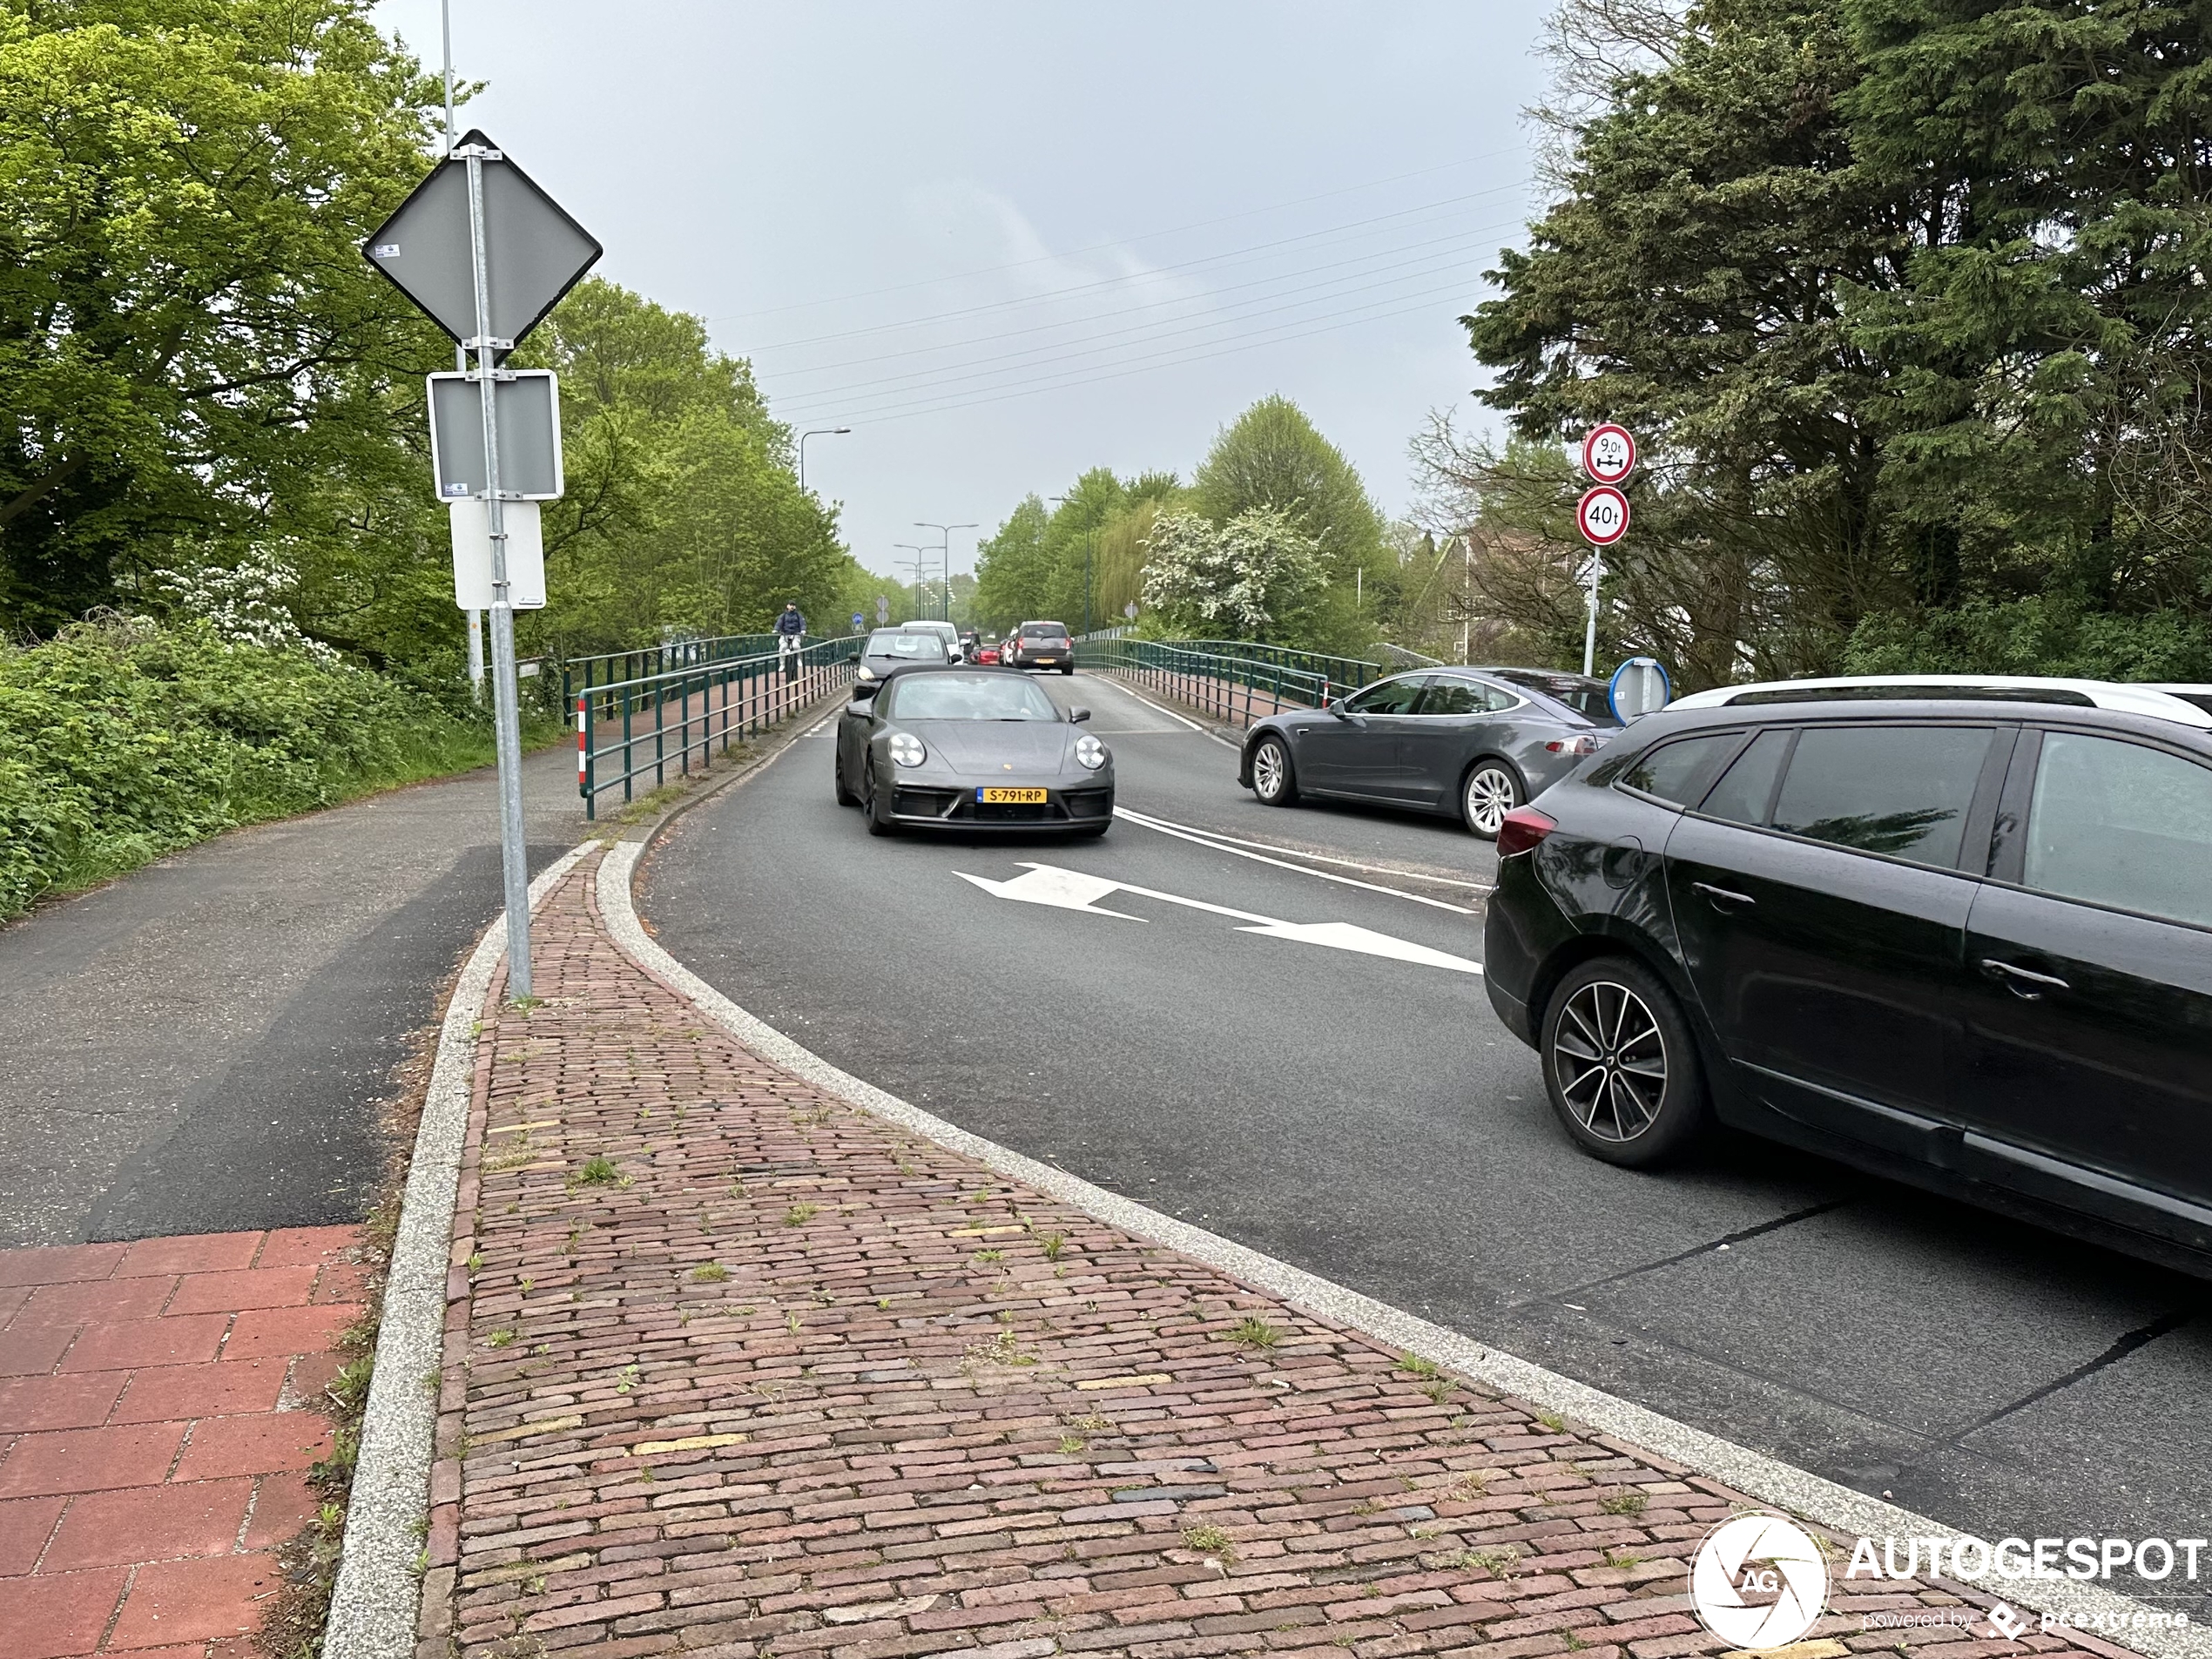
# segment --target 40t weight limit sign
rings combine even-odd
[[[1595,547],[1608,547],[1619,542],[1627,534],[1630,515],[1629,502],[1621,490],[1610,485],[1600,484],[1587,490],[1578,502],[1576,511],[1578,528],[1586,540]]]

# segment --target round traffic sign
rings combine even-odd
[[[1636,444],[1626,427],[1608,421],[1592,429],[1582,441],[1581,466],[1587,476],[1601,484],[1619,484],[1630,475],[1637,460]]]
[[[1579,500],[1576,510],[1578,528],[1587,541],[1598,547],[1609,546],[1620,541],[1626,534],[1629,521],[1629,505],[1624,495],[1612,485],[1600,484],[1588,489]]]
[[[1608,682],[1608,702],[1613,714],[1623,724],[1664,706],[1671,698],[1670,679],[1659,660],[1645,655],[1627,659],[1615,669]]]

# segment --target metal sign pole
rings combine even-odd
[[[490,610],[494,706],[498,765],[502,866],[507,921],[509,995],[516,999],[531,995],[528,873],[521,792],[518,701],[514,631],[499,466],[494,346],[490,333],[491,309],[482,189],[483,146],[471,144],[465,150],[476,323],[475,340],[484,446],[486,496],[493,597]]]
[[[1602,552],[1594,547],[1590,555],[1588,594],[1585,649],[1582,672],[1586,678],[1594,673],[1595,648],[1599,603],[1599,586],[1603,570]]]

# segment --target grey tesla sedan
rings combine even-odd
[[[1065,717],[1038,685],[1017,671],[995,668],[913,666],[897,669],[878,690],[859,687],[839,722],[834,789],[838,803],[864,807],[872,834],[887,834],[900,827],[984,831],[1060,831],[1089,837],[1103,834],[1110,825],[1115,792],[1111,752],[1099,738],[1077,728],[1090,717],[1088,708],[1072,708]]]
[[[1459,817],[1476,837],[1494,840],[1505,814],[1531,799],[1599,748],[1619,725],[1606,705],[1604,681],[1530,669],[1443,668],[1413,671],[1376,682],[1322,710],[1283,711],[1256,723],[1244,736],[1238,780],[1266,805],[1291,806],[1303,795],[1362,800]]]

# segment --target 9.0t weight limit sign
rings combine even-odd
[[[1617,485],[1624,482],[1635,468],[1637,455],[1634,437],[1622,425],[1608,421],[1592,429],[1585,436],[1581,448],[1581,469],[1595,484]]]
[[[1598,484],[1586,491],[1578,502],[1576,511],[1578,527],[1584,538],[1595,547],[1608,547],[1619,542],[1627,533],[1630,516],[1629,502],[1621,490],[1608,484]]]

